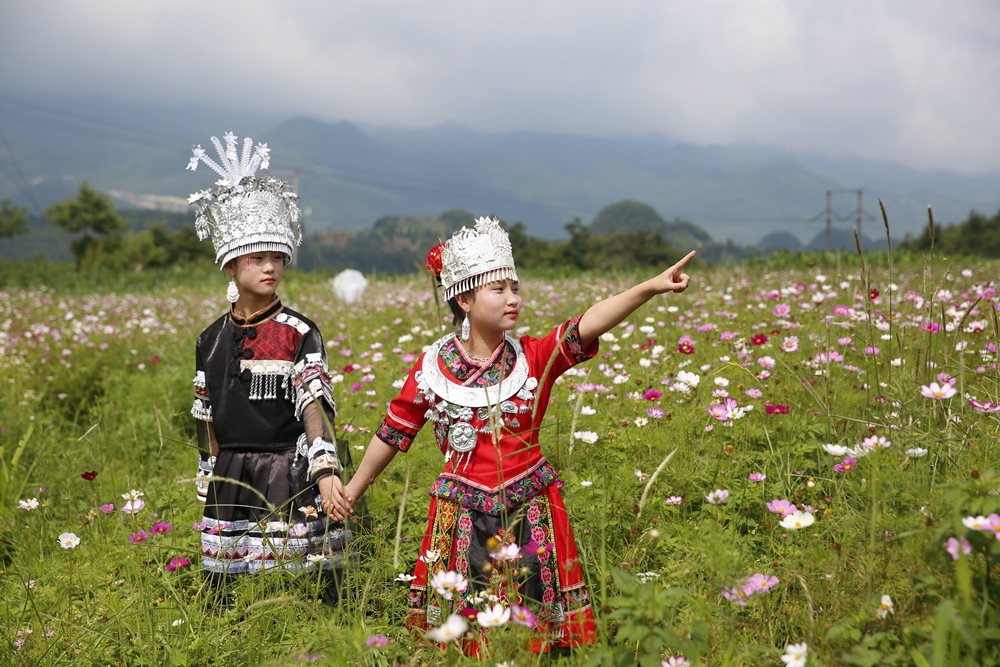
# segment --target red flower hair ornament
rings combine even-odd
[[[443,266],[442,261],[442,249],[444,244],[442,243],[433,247],[427,254],[426,268],[434,274],[436,278],[440,278]]]

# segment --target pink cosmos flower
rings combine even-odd
[[[166,567],[167,571],[172,572],[187,566],[190,565],[190,561],[183,557],[173,557],[170,561]]]
[[[154,522],[151,529],[152,534],[165,534],[169,532],[173,526],[168,522]]]
[[[930,321],[920,325],[920,330],[924,332],[933,334],[938,332],[940,330],[940,326],[937,322]]]
[[[838,344],[843,347],[851,344],[852,340],[853,340],[851,336],[844,337],[838,338]]]
[[[1000,413],[1000,405],[998,405],[988,401],[980,402],[974,399],[969,402],[970,407],[974,410],[986,414],[993,414]]]
[[[785,405],[777,404],[768,404],[765,408],[766,414],[789,414],[790,411],[789,406]]]
[[[873,346],[867,346],[862,350],[866,355],[873,356],[878,356],[880,352],[880,348]]]
[[[787,317],[791,312],[791,307],[786,303],[780,303],[772,308],[772,314],[778,317]]]
[[[537,623],[537,616],[530,611],[527,606],[511,605],[511,620],[520,625],[531,628],[534,628]]]
[[[759,472],[755,472],[748,475],[748,480],[752,482],[762,482],[767,478],[766,474]]]
[[[714,403],[705,407],[710,416],[720,421],[724,421],[728,420],[728,415],[729,411],[726,406],[718,403]]]
[[[367,638],[365,642],[367,647],[378,648],[385,648],[388,644],[388,638],[384,635],[374,635]]]
[[[747,397],[754,399],[758,399],[762,397],[763,393],[761,390],[754,388],[749,388],[745,393]]]
[[[207,526],[206,522],[197,522],[192,524],[192,529],[198,532],[202,532],[206,530]]]
[[[960,536],[959,540],[953,537],[948,539],[945,548],[946,551],[952,556],[953,560],[958,560],[959,556],[959,549],[961,549],[961,553],[965,555],[969,555],[972,549],[970,544],[964,536]]]
[[[670,496],[664,501],[668,505],[676,506],[681,504],[683,499],[681,496]]]
[[[726,502],[730,495],[728,490],[724,489],[717,489],[706,496],[706,500],[711,504],[720,505]]]
[[[133,499],[129,499],[121,509],[123,513],[131,515],[136,514],[142,510],[145,506],[145,501],[140,498]]]
[[[113,512],[115,508],[113,504],[109,503],[99,506],[99,510],[102,514],[107,515]]]
[[[765,369],[769,370],[775,368],[776,362],[773,357],[767,356],[763,356],[758,359],[757,363]]]
[[[926,398],[941,400],[949,399],[958,393],[956,389],[950,384],[939,385],[936,381],[929,384],[921,386],[921,395]]]
[[[846,457],[842,463],[835,464],[833,468],[835,472],[848,472],[854,469],[857,462],[856,458]]]
[[[129,536],[129,540],[134,544],[139,544],[146,541],[151,536],[145,529],[141,529],[134,533]]]
[[[643,394],[643,398],[648,401],[653,401],[660,398],[665,394],[655,389],[651,388]]]
[[[798,337],[794,336],[784,337],[781,347],[783,351],[788,352],[794,352],[799,350],[799,344]]]
[[[849,316],[852,310],[846,305],[839,304],[834,306],[833,311],[834,315],[841,317]]]
[[[657,407],[649,407],[646,412],[648,417],[656,419],[662,418],[665,416],[665,412],[661,408]]]
[[[784,499],[776,499],[766,504],[767,509],[771,512],[778,514],[783,517],[793,513],[796,509],[795,505]]]
[[[955,385],[958,379],[945,372],[937,374],[937,381],[942,384]]]
[[[753,573],[743,584],[743,589],[749,594],[760,592],[768,592],[779,583],[779,579],[773,575],[769,577],[759,573]]]

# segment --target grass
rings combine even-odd
[[[787,643],[808,643],[809,664],[995,664],[998,542],[990,532],[966,530],[960,519],[997,511],[996,416],[972,410],[967,397],[998,402],[996,300],[988,290],[998,265],[901,259],[890,271],[886,258],[875,257],[867,279],[856,256],[830,254],[700,270],[687,294],[652,300],[602,343],[601,354],[558,383],[542,440],[544,453],[559,469],[603,641],[596,646],[542,659],[523,650],[527,631],[510,625],[494,633],[486,663],[657,664],[672,654],[713,665],[779,664]],[[427,490],[443,464],[428,429],[381,477],[368,495],[374,529],[358,538],[365,560],[349,574],[354,595],[334,608],[317,601],[317,581],[280,575],[242,578],[225,591],[213,590],[197,571],[199,510],[191,481],[196,469],[191,401],[194,338],[223,311],[225,282],[213,272],[150,272],[137,276],[77,277],[57,266],[6,272],[0,311],[0,592],[0,662],[25,665],[156,664],[296,664],[321,654],[317,664],[464,664],[476,661],[437,648],[405,631],[406,587],[394,579],[411,568],[426,524]],[[440,336],[443,316],[424,277],[376,279],[360,305],[338,304],[326,276],[291,272],[280,290],[286,303],[320,324],[333,366],[371,365],[375,380],[352,392],[359,370],[337,385],[338,421],[357,461],[407,365],[402,359]],[[542,273],[524,278],[526,334],[536,335],[644,276]],[[892,441],[839,474],[823,444],[855,446],[874,434]],[[814,508],[816,522],[800,530],[785,529],[765,505],[776,498]],[[742,606],[722,594],[755,572],[779,578],[779,583]],[[706,411],[720,382],[740,406],[754,405],[741,419],[717,421]],[[919,391],[940,373],[952,375],[959,395],[943,400],[923,399]],[[132,516],[119,511],[129,489],[143,490],[146,508]],[[973,552],[956,561],[943,549],[947,538],[967,537]],[[129,537],[158,521],[172,524],[169,531],[133,545]],[[57,537],[67,531],[80,537],[76,549],[61,549]],[[675,385],[683,370],[701,380],[685,392]],[[714,506],[705,497],[716,488],[729,491],[727,502]],[[894,613],[878,617],[882,595],[890,595]],[[373,634],[390,638],[383,649],[365,645]],[[694,341],[690,356],[677,350],[683,334]],[[581,430],[597,434],[593,445],[572,437]],[[193,565],[167,571],[176,557],[186,557]],[[815,355],[834,352],[844,360],[824,363]],[[935,334],[919,327],[926,319],[941,325]],[[773,314],[778,303],[792,306],[788,317]],[[799,341],[796,352],[781,349],[791,335]],[[767,378],[758,359],[775,359]],[[763,346],[749,343],[755,333],[768,336]],[[833,315],[835,304],[852,308],[848,315]],[[38,509],[17,508],[34,497]]]

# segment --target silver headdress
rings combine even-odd
[[[455,295],[498,280],[509,279],[518,280],[508,235],[495,217],[485,218],[477,218],[475,227],[471,229],[464,227],[458,231],[443,245],[441,252],[441,269],[440,278],[445,291],[445,298],[450,299]]]
[[[216,251],[216,261],[224,266],[230,259],[253,252],[281,252],[285,254],[285,263],[290,262],[294,250],[301,242],[300,211],[295,201],[298,197],[286,182],[269,176],[259,177],[255,175],[258,168],[268,169],[270,150],[265,143],[253,148],[253,141],[248,137],[244,139],[242,155],[238,157],[236,147],[237,139],[231,131],[224,135],[225,148],[217,137],[210,137],[219,155],[219,164],[210,159],[200,145],[196,145],[186,169],[196,170],[199,162],[203,162],[222,177],[211,188],[189,195],[189,204],[197,206],[196,230],[201,241],[211,237]]]

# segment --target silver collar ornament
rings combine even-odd
[[[201,161],[221,177],[211,188],[189,195],[189,204],[197,207],[196,230],[201,240],[212,238],[216,253],[216,260],[222,266],[235,257],[254,252],[283,252],[287,266],[301,241],[300,211],[295,201],[298,197],[286,182],[269,176],[261,177],[256,175],[257,168],[268,169],[270,149],[264,144],[254,145],[249,137],[244,139],[241,155],[237,155],[237,137],[229,132],[224,135],[225,147],[217,137],[211,137],[219,158],[219,163],[209,157],[199,144],[195,148],[186,169],[195,171]]]
[[[414,374],[418,391],[429,404],[427,419],[447,426],[448,451],[444,454],[447,463],[456,453],[455,471],[463,463],[467,467],[478,441],[478,433],[488,433],[503,426],[519,428],[518,412],[531,412],[527,404],[534,399],[534,391],[538,385],[537,379],[529,376],[526,356],[519,341],[506,334],[505,341],[515,350],[515,361],[513,369],[500,383],[483,388],[460,385],[450,379],[441,371],[438,361],[439,350],[455,335],[451,332],[431,344],[425,352],[421,369]],[[471,422],[474,416],[486,424],[478,430]],[[526,403],[520,407],[511,399],[515,396]]]
[[[441,281],[445,291],[445,300],[450,299],[456,295],[497,280],[509,279],[518,280],[508,235],[495,217],[482,217],[477,219],[474,229],[462,227],[443,245],[441,253]]]

